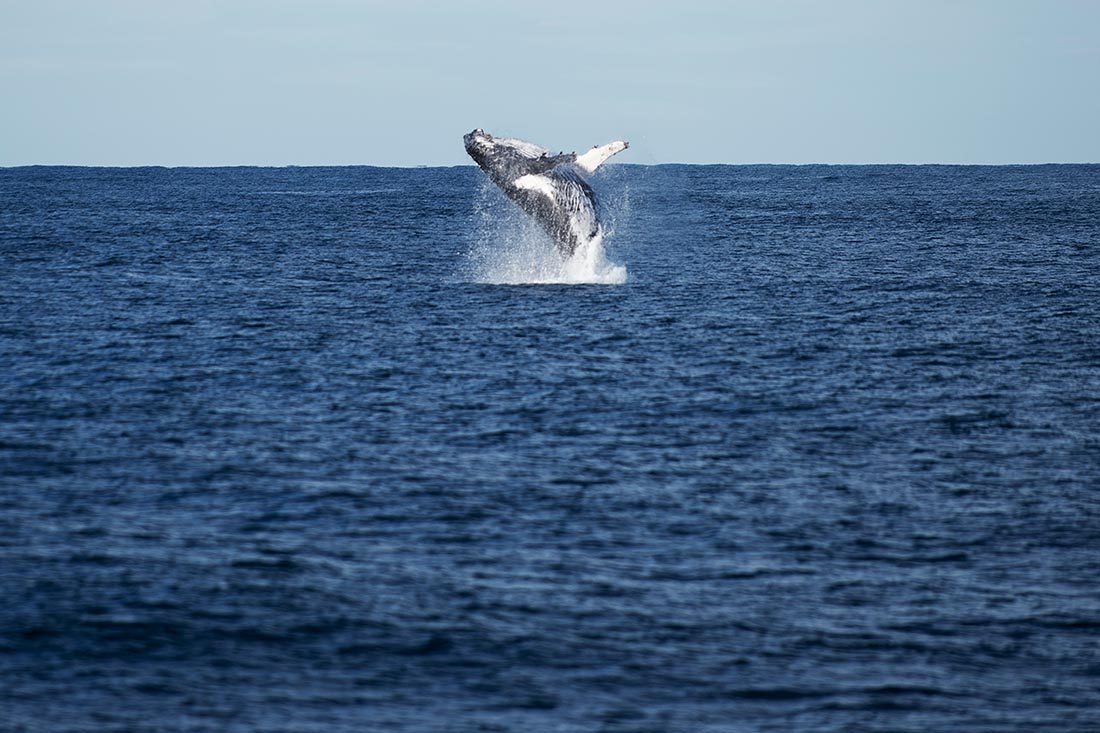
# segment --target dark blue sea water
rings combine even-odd
[[[1100,731],[1100,167],[617,167],[595,178],[613,226],[600,277],[545,276],[548,249],[475,168],[0,169],[0,731],[457,731],[914,731]]]

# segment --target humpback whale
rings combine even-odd
[[[495,137],[479,128],[464,136],[465,149],[474,161],[505,194],[536,221],[554,240],[563,256],[568,258],[581,246],[602,235],[602,228],[598,218],[594,193],[585,178],[610,157],[628,147],[626,141],[614,141],[602,146],[595,146],[584,154],[566,153],[553,154],[540,146],[519,139]]]

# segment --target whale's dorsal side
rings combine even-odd
[[[532,143],[514,138],[498,138],[478,129],[464,136],[466,150],[476,163],[505,194],[536,221],[554,240],[564,256],[569,257],[580,246],[600,236],[602,231],[597,214],[595,195],[585,178],[610,157],[629,146],[623,141],[616,141],[594,148],[579,156],[573,153],[553,154],[548,150]]]

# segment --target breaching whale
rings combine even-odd
[[[568,259],[580,246],[602,235],[602,228],[598,218],[594,193],[585,178],[610,157],[628,147],[626,141],[616,141],[594,147],[584,154],[566,153],[553,154],[540,146],[518,139],[494,137],[479,128],[464,136],[465,149],[474,161],[505,194],[541,225],[554,240],[562,254]]]

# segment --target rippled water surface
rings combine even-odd
[[[921,731],[1100,731],[1100,167],[617,167],[595,179],[612,227],[596,278],[557,272],[549,248],[473,168],[0,169],[0,729],[7,731]]]

